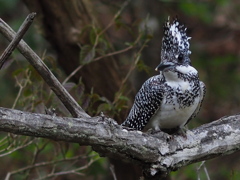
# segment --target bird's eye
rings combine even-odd
[[[181,63],[183,62],[183,54],[179,54],[178,58],[178,62]]]

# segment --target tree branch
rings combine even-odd
[[[41,76],[44,80],[58,97],[65,106],[73,116],[74,117],[90,117],[78,104],[62,85],[49,69],[43,62],[39,56],[38,56],[22,39],[17,47],[17,48]],[[13,28],[9,27],[0,17],[0,33],[2,33],[9,41],[13,40],[16,34],[12,29]]]
[[[240,115],[225,117],[211,123],[203,125],[193,130],[186,131],[186,137],[178,136],[170,138],[165,133],[161,132],[153,135],[136,131],[127,131],[120,126],[113,120],[109,118],[98,117],[88,118],[71,118],[51,116],[49,115],[37,114],[4,108],[0,108],[0,131],[10,132],[12,133],[30,136],[48,138],[58,141],[62,141],[78,143],[82,145],[90,145],[95,150],[104,156],[131,161],[133,161],[143,166],[146,176],[163,176],[167,174],[171,171],[190,164],[209,159],[222,155],[232,153],[240,149]]]
[[[1,56],[0,59],[0,69],[1,69],[4,63],[8,58],[11,54],[12,52],[16,47],[20,41],[23,37],[26,32],[32,23],[34,18],[35,18],[36,14],[35,12],[31,13],[30,13],[25,20],[21,26],[16,34],[16,35],[9,45],[5,50]]]

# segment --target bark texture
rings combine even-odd
[[[138,131],[128,131],[120,126],[112,119],[104,117],[82,118],[66,118],[41,114],[37,114],[4,108],[0,108],[0,131],[10,132],[12,133],[30,136],[48,138],[58,141],[62,141],[78,143],[82,145],[89,145],[103,156],[114,158],[120,160],[124,160],[136,163],[143,167],[145,175],[151,179],[166,176],[169,172],[190,164],[235,152],[240,149],[240,115],[236,115],[222,118],[211,123],[203,125],[195,129],[186,131],[186,137],[176,135],[172,137],[162,132],[154,134],[149,134]]]

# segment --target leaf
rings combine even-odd
[[[25,89],[23,93],[24,97],[28,97],[33,95],[32,89],[28,88],[26,89]]]
[[[91,97],[89,96],[85,96],[82,98],[82,102],[81,105],[84,110],[86,110],[89,106],[91,99]]]
[[[145,64],[142,60],[139,60],[137,64],[137,68],[139,71],[143,71],[147,73],[149,73],[151,69],[150,68],[150,67]]]
[[[64,87],[68,92],[72,90],[76,85],[76,84],[72,82],[69,82],[63,85]]]
[[[101,113],[99,112],[104,112],[109,111],[113,108],[111,104],[107,103],[103,103],[99,105],[97,109],[97,114]]]
[[[23,69],[18,69],[14,71],[13,71],[12,75],[14,76],[18,76],[20,74],[24,74],[22,73],[26,70],[22,68]]]
[[[76,91],[78,97],[82,97],[83,96],[85,91],[85,87],[83,83],[79,83],[77,86]]]
[[[80,57],[80,63],[83,65],[90,63],[94,58],[95,56],[95,48],[92,47],[88,45],[86,45],[81,48]]]

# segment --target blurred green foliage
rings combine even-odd
[[[231,9],[235,10],[240,7],[239,5],[226,0],[217,0],[219,1],[202,2],[150,1],[146,3],[131,3],[131,10],[124,12],[126,14],[116,16],[112,25],[114,30],[114,34],[121,33],[127,31],[123,36],[115,37],[111,40],[104,38],[105,29],[99,29],[92,25],[87,26],[82,30],[82,34],[89,33],[89,44],[83,45],[79,60],[83,66],[93,62],[97,58],[106,55],[112,47],[111,43],[115,43],[115,49],[120,50],[125,48],[134,49],[130,54],[128,51],[122,53],[118,58],[122,61],[122,66],[130,66],[131,72],[124,78],[131,78],[134,73],[134,78],[141,82],[154,73],[153,67],[148,66],[152,61],[155,67],[159,62],[159,54],[161,43],[159,31],[162,31],[159,25],[156,33],[153,28],[152,32],[143,18],[156,17],[158,23],[170,14],[174,16],[179,13],[183,16],[178,18],[190,17],[206,28],[220,28],[215,24],[218,14],[225,16],[230,22],[229,14],[219,13],[219,9]],[[7,172],[13,171],[27,166],[43,162],[61,161],[63,159],[70,158],[80,155],[74,162],[67,161],[38,168],[34,168],[23,171],[14,175],[14,179],[27,179],[36,178],[40,173],[40,177],[51,173],[51,170],[63,171],[83,166],[91,160],[98,160],[88,168],[81,171],[80,172],[95,179],[109,179],[110,176],[108,172],[109,164],[105,158],[101,158],[88,147],[81,147],[77,144],[59,142],[55,142],[40,138],[34,138],[18,136],[4,133],[0,133],[0,155],[31,142],[31,144],[8,155],[0,158],[5,167],[0,167],[0,178],[3,179]],[[190,127],[196,127],[204,122],[208,122],[224,115],[233,114],[239,112],[240,99],[239,92],[240,88],[239,59],[239,52],[220,54],[222,53],[212,54],[205,52],[209,49],[199,48],[200,44],[209,45],[196,36],[196,40],[192,42],[191,50],[193,54],[191,56],[193,65],[197,68],[200,74],[200,79],[204,81],[207,86],[207,96],[202,109],[201,113],[198,118],[190,123]],[[65,116],[69,115],[65,108],[62,106],[38,74],[28,63],[16,49],[5,67],[0,72],[0,106],[19,109],[32,112],[45,113],[45,108],[56,108],[57,115]],[[118,92],[113,92],[116,101],[112,102],[96,93],[93,87],[90,93],[85,93],[85,87],[80,78],[78,83],[68,82],[64,85],[81,106],[91,115],[97,115],[102,111],[111,117],[118,115],[121,111],[126,110],[127,104],[131,102],[129,98],[122,93],[129,90],[124,84]],[[31,27],[24,37],[24,39],[41,57],[55,75],[62,81],[66,78],[61,68],[56,61],[56,56],[53,49],[42,36],[39,28]],[[14,30],[18,29],[28,13],[27,9],[20,0],[0,0],[0,15]],[[236,180],[240,178],[239,170],[239,158],[237,165],[230,167],[231,163],[231,159],[237,159],[238,155],[228,156],[230,163],[225,161],[221,164],[214,160],[206,163],[211,179],[231,179]],[[182,179],[186,180],[197,179],[197,163],[171,173],[172,179]],[[2,52],[8,44],[4,37],[0,36],[1,41],[0,48]],[[227,11],[233,19],[238,19],[237,11]],[[206,175],[201,168],[199,175],[201,179],[206,179]],[[141,29],[142,22],[146,23],[145,25],[148,29]],[[138,76],[138,72],[147,72],[142,76]],[[200,36],[205,32],[194,33]],[[76,176],[71,176],[71,178],[76,178]],[[132,16],[135,20],[131,21]],[[211,37],[216,34],[210,34]],[[221,40],[222,37],[217,37]]]

